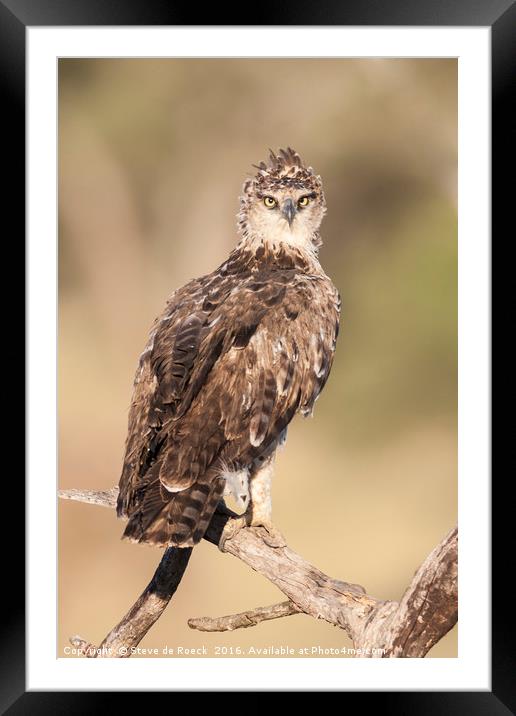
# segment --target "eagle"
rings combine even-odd
[[[330,374],[339,329],[340,295],[319,262],[320,225],[327,208],[320,177],[288,146],[253,167],[258,171],[244,181],[238,216],[239,239],[229,257],[213,272],[191,281],[171,294],[161,315],[155,320],[136,372],[117,505],[117,516],[128,519],[123,537],[136,542],[161,546],[192,547],[202,539],[217,506],[230,494],[241,511],[241,526],[261,526],[273,546],[285,543],[272,522],[271,484],[276,449],[285,442],[288,424],[297,413],[308,417]]]

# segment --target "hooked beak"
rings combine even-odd
[[[284,203],[282,207],[282,214],[287,220],[290,227],[294,218],[296,213],[296,209],[295,205],[292,200],[292,199],[288,198]]]

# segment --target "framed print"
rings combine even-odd
[[[354,7],[281,11],[273,25],[210,25],[190,25],[189,18],[147,3],[128,3],[123,11],[80,3],[39,5],[2,1],[4,75],[13,139],[27,148],[26,174],[13,167],[13,201],[26,201],[28,357],[26,618],[9,619],[4,706],[12,714],[47,708],[78,709],[75,692],[97,704],[94,691],[382,691],[388,704],[407,702],[411,711],[452,709],[496,713],[512,707],[507,648],[490,616],[490,217],[504,208],[495,193],[504,153],[496,140],[508,119],[501,108],[510,75],[510,1],[473,11],[458,1],[439,13],[431,4]],[[491,207],[491,146],[494,194]]]

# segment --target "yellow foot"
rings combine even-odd
[[[278,548],[285,547],[287,543],[282,533],[274,526],[270,520],[253,516],[249,512],[244,514],[228,520],[225,526],[218,546],[221,551],[225,552],[225,544],[227,540],[233,539],[240,530],[247,527],[252,527],[257,528],[257,532],[267,545],[274,548]]]
[[[270,520],[257,518],[253,518],[250,523],[250,526],[257,527],[260,535],[268,546],[275,548],[285,547],[287,543],[282,533],[274,526]]]
[[[228,520],[225,525],[218,545],[219,549],[223,552],[225,551],[225,544],[227,540],[230,540],[235,537],[238,532],[243,528],[250,526],[246,515],[245,514],[238,517],[233,517]]]

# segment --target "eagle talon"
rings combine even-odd
[[[270,520],[255,518],[248,512],[242,515],[229,519],[224,527],[218,546],[223,553],[225,550],[225,542],[234,538],[242,529],[251,527],[256,529],[256,531],[266,544],[273,548],[281,548],[286,546],[286,540],[282,533],[274,526]]]
[[[261,520],[252,521],[250,526],[257,527],[260,535],[268,546],[275,548],[281,548],[287,545],[284,535],[269,521]]]
[[[221,537],[218,544],[219,551],[225,552],[225,544],[228,539],[230,540],[234,538],[238,533],[242,529],[249,526],[248,520],[245,514],[238,517],[230,518],[226,523],[223,529]]]

